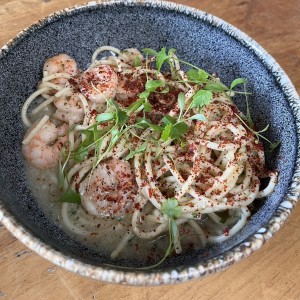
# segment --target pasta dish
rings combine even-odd
[[[28,129],[22,144],[23,155],[30,166],[42,174],[49,171],[53,175],[45,176],[58,191],[56,203],[61,211],[59,218],[64,228],[80,241],[88,244],[90,240],[98,247],[107,246],[113,259],[126,255],[129,248],[137,252],[147,252],[143,258],[156,262],[158,257],[163,260],[174,251],[178,254],[186,250],[203,248],[207,244],[224,242],[244,227],[250,216],[249,206],[255,199],[264,198],[274,190],[278,174],[265,168],[265,164],[261,131],[256,130],[249,114],[245,115],[240,112],[232,100],[235,94],[240,93],[248,97],[246,90],[240,89],[246,85],[246,80],[242,78],[235,79],[228,88],[218,77],[178,58],[173,48],[168,51],[164,48],[158,52],[151,49],[144,49],[142,54],[136,49],[130,48],[122,51],[111,46],[104,46],[97,49],[92,56],[92,62],[85,71],[79,70],[74,59],[66,54],[59,54],[46,60],[43,69],[43,76],[36,91],[25,101],[22,110],[22,121]],[[261,178],[267,178],[268,184],[262,189]],[[161,244],[155,248],[153,243],[162,240]],[[159,252],[154,260],[151,251]]]

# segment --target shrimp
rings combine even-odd
[[[54,105],[55,105],[57,109],[53,116],[62,121],[68,123],[78,123],[83,120],[84,116],[84,109],[78,93],[75,93],[70,96],[72,97],[67,97],[63,96],[58,98],[54,101]]]
[[[119,78],[119,84],[116,90],[116,98],[119,102],[119,103],[125,105],[123,106],[127,106],[131,104],[131,100],[135,101],[137,97],[137,93],[138,94],[145,90],[146,76],[142,75],[140,77],[134,78],[132,78],[132,76],[121,75],[120,73]]]
[[[76,76],[78,72],[77,65],[76,61],[72,58],[66,54],[59,54],[50,58],[45,61],[43,69],[44,73],[47,73],[47,75],[50,75],[58,73],[66,73],[72,76]],[[66,78],[57,78],[50,80],[50,82],[59,85],[63,87],[69,85],[69,80]],[[51,94],[55,93],[51,90]]]
[[[82,94],[89,100],[95,103],[105,103],[106,99],[114,98],[118,84],[118,79],[117,75],[111,67],[106,65],[100,65],[84,72],[79,79],[79,88]]]
[[[25,158],[28,161],[34,166],[40,169],[45,169],[57,166],[59,159],[60,151],[64,145],[68,141],[68,137],[66,134],[68,129],[68,125],[64,123],[60,126],[56,127],[52,122],[48,120],[45,124],[33,137],[28,144],[22,144],[22,151]],[[29,130],[26,135],[27,135],[35,128],[34,124]]]
[[[83,206],[89,213],[98,217],[120,217],[125,215],[129,212],[133,205],[137,191],[137,187],[131,170],[130,165],[127,161],[122,161],[115,158],[104,162],[100,163],[95,170],[92,170],[85,180],[80,183],[79,190],[81,197],[81,203]]]
[[[50,58],[45,61],[43,71],[48,73],[50,76],[50,74],[61,73],[67,73],[71,75],[71,76],[75,76],[78,72],[77,67],[75,60],[66,54],[59,54]]]

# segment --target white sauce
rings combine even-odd
[[[29,187],[38,204],[48,218],[57,225],[73,239],[81,243],[85,246],[93,250],[109,256],[118,245],[130,226],[131,216],[126,219],[120,220],[109,218],[97,218],[86,213],[82,207],[76,204],[68,204],[68,216],[82,229],[79,231],[85,231],[86,234],[76,234],[68,228],[62,218],[62,204],[57,201],[62,193],[57,187],[56,168],[41,170],[34,168],[26,162],[26,174],[28,179]],[[154,240],[141,240],[136,237],[132,239],[118,257],[119,258],[133,259],[142,261],[149,260],[150,263],[154,263],[163,257],[168,246],[168,239],[167,234],[158,237]],[[186,249],[199,248],[200,244],[191,227],[186,225],[184,234],[194,234],[185,238]]]

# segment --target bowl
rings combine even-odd
[[[0,54],[0,109],[1,113],[0,128],[1,173],[0,180],[0,219],[7,229],[28,247],[52,262],[70,271],[92,278],[109,282],[136,285],[155,285],[176,283],[204,276],[222,270],[248,256],[259,248],[278,231],[291,212],[299,197],[299,136],[300,128],[299,97],[288,77],[276,62],[264,49],[248,36],[229,24],[205,12],[169,2],[145,0],[147,1],[105,1],[95,2],[60,11],[45,18],[27,28],[2,47]],[[64,52],[74,57],[82,69],[86,68],[93,52],[99,45],[110,45],[122,49],[133,47],[140,49],[147,47],[158,49],[163,47],[176,48],[178,56],[212,73],[216,72],[226,85],[239,76],[247,79],[251,97],[250,106],[255,124],[261,129],[270,123],[270,128],[266,135],[268,139],[281,141],[281,147],[273,152],[266,152],[267,167],[279,171],[278,183],[273,193],[264,201],[255,203],[256,210],[247,224],[240,232],[224,242],[170,258],[157,268],[149,270],[138,270],[139,262],[132,260],[112,260],[102,253],[90,250],[73,240],[48,218],[35,200],[27,184],[21,150],[21,143],[25,130],[22,124],[20,113],[23,102],[34,90],[42,75],[41,71],[45,58]],[[246,108],[242,97],[236,97],[236,104],[243,112]]]

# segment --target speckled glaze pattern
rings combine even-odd
[[[7,229],[31,249],[57,265],[84,276],[109,282],[136,285],[156,285],[176,283],[205,276],[224,269],[246,257],[259,248],[278,231],[291,212],[299,197],[300,188],[299,181],[300,170],[299,143],[300,126],[299,97],[288,77],[272,57],[247,35],[220,19],[204,12],[181,5],[162,1],[99,1],[61,11],[42,20],[21,32],[12,40],[2,47],[0,54],[0,109],[1,113],[0,128],[0,185],[0,219]],[[268,133],[268,138],[281,140],[282,144],[279,150],[272,154],[266,152],[268,167],[279,171],[278,184],[273,194],[264,202],[256,202],[256,210],[248,224],[242,231],[224,243],[169,259],[166,263],[158,269],[147,271],[138,270],[139,262],[119,260],[115,262],[99,253],[95,253],[74,242],[56,226],[49,221],[38,207],[26,185],[23,162],[20,151],[20,145],[24,131],[20,118],[21,103],[33,92],[40,77],[42,65],[45,58],[60,52],[66,52],[77,60],[81,68],[86,67],[94,50],[103,43],[121,48],[132,47],[142,48],[149,47],[158,49],[164,46],[176,48],[179,56],[211,72],[217,72],[220,77],[227,84],[236,77],[247,77],[248,87],[252,93],[251,106],[256,124],[261,127],[271,123],[271,129]],[[242,98],[237,97],[235,101],[241,110],[245,109],[245,104]]]

